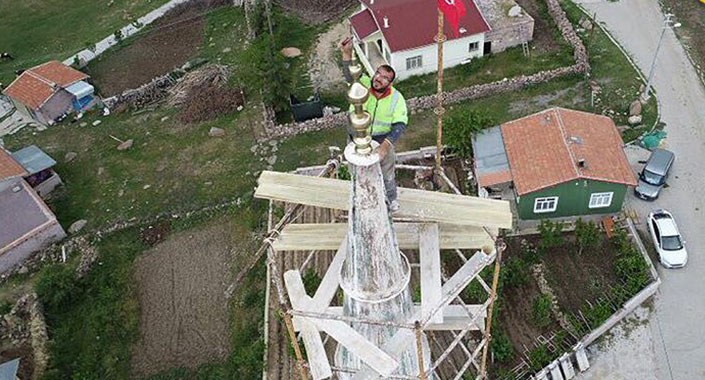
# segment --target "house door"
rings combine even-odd
[[[380,52],[381,53],[383,52],[382,41],[383,40],[379,39],[376,41]]]
[[[485,41],[483,47],[483,55],[486,55],[491,53],[491,41]]]

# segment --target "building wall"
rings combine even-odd
[[[534,21],[529,15],[524,15],[522,21],[502,27],[494,28],[485,34],[485,41],[491,41],[491,53],[497,53],[502,52],[508,48],[521,45],[522,43],[532,41],[533,37]]]
[[[40,109],[39,112],[46,118],[45,122],[56,119],[63,114],[72,110],[73,109],[72,105],[73,95],[62,89],[54,94]]]
[[[585,215],[615,213],[620,211],[628,188],[626,185],[592,180],[580,179],[537,191],[532,193],[516,197],[518,214],[520,219],[538,219]],[[534,206],[536,198],[550,197],[553,196],[558,196],[558,203],[556,211],[545,213],[534,213]],[[613,192],[612,201],[610,207],[598,208],[588,208],[591,195],[592,193]]]
[[[391,65],[396,70],[398,79],[405,79],[414,75],[419,75],[436,72],[438,67],[438,48],[436,44],[426,46],[416,49],[395,52],[391,54]],[[470,59],[482,57],[483,53],[484,37],[483,33],[445,42],[443,48],[444,68],[449,68],[460,64]],[[418,68],[407,70],[406,67],[407,58],[422,56],[422,66]],[[469,52],[469,43],[477,43],[478,49],[473,52]]]
[[[0,249],[0,274],[4,274],[16,265],[19,265],[31,256],[31,254],[47,247],[53,243],[63,239],[66,235],[63,229],[55,219],[53,219],[46,223],[38,230],[30,236],[21,241],[16,242],[8,249]]]

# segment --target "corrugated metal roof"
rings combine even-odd
[[[35,145],[32,145],[12,153],[12,157],[31,175],[52,167],[57,164],[55,160]]]
[[[484,187],[491,186],[511,181],[511,175],[509,163],[505,149],[500,126],[487,129],[480,133],[473,135],[472,140],[475,169],[479,185]]]
[[[17,377],[17,373],[19,368],[20,360],[21,359],[17,358],[4,363],[0,364],[0,380],[15,380]]]
[[[67,87],[66,88],[66,92],[67,91],[79,99],[83,98],[85,96],[92,94],[94,91],[94,87],[88,83],[84,81],[79,81]]]

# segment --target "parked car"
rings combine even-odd
[[[675,220],[670,212],[662,209],[657,209],[650,213],[647,220],[648,228],[661,263],[667,268],[678,268],[683,267],[687,264],[688,257],[684,241],[677,227]]]
[[[636,196],[645,200],[655,200],[659,195],[660,191],[666,183],[666,179],[676,156],[670,151],[662,149],[655,149],[650,156],[646,164],[640,173],[637,186],[634,190]]]

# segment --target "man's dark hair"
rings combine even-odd
[[[388,72],[390,72],[393,74],[392,81],[392,82],[394,81],[396,77],[396,73],[394,69],[389,65],[385,64],[378,66],[378,69],[383,69]]]

